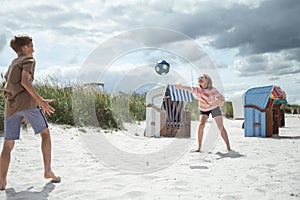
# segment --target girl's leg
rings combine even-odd
[[[229,151],[231,150],[230,145],[230,144],[227,132],[223,124],[223,118],[222,116],[218,116],[214,118],[221,133],[221,135],[223,139],[226,144],[227,150]]]
[[[205,124],[207,120],[208,116],[204,114],[200,115],[200,122],[198,128],[198,149],[200,152],[202,144],[202,139],[203,137]]]

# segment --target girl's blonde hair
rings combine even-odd
[[[208,89],[212,89],[213,86],[212,83],[213,85],[211,77],[208,75],[206,74],[202,76],[204,76],[204,77],[207,81],[207,87]]]
[[[213,87],[213,85],[212,80],[210,76],[206,74],[201,75],[199,78],[202,77],[205,79],[206,79],[207,84],[207,88],[210,89],[214,88]]]

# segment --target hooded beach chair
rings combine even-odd
[[[191,121],[191,113],[185,109],[187,102],[190,102],[194,99],[193,94],[186,90],[176,89],[174,85],[168,85],[167,87],[163,86],[158,87],[151,90],[147,93],[146,98],[146,136],[153,136],[157,137],[161,136],[174,137],[190,137]]]
[[[270,137],[274,134],[279,134],[279,127],[285,126],[284,119],[284,111],[285,110],[281,109],[282,105],[287,103],[286,99],[286,95],[284,91],[280,87],[271,85],[269,86],[258,87],[252,88],[247,90],[244,97],[244,132],[246,137],[250,136],[265,137]]]

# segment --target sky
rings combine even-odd
[[[235,92],[244,91],[252,87],[271,85],[278,85],[286,92],[288,103],[293,104],[300,104],[300,22],[299,18],[300,8],[300,0],[181,0],[175,1],[141,0],[123,1],[89,0],[33,1],[1,0],[0,19],[0,72],[5,73],[15,54],[9,46],[10,39],[16,34],[30,34],[33,38],[36,63],[36,80],[42,80],[51,75],[63,83],[75,82],[82,79],[84,72],[89,72],[86,81],[103,82],[107,90],[113,91],[126,88],[133,91],[159,81],[163,84],[170,82],[193,85],[200,74],[207,73],[211,75],[215,85],[224,95],[227,100],[231,100]],[[166,59],[171,65],[170,74],[164,77],[155,74],[154,67],[160,59]]]

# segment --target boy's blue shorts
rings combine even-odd
[[[33,108],[24,110],[16,113],[4,119],[4,136],[5,140],[15,140],[19,139],[20,135],[20,131],[23,119],[26,118],[28,122],[29,122],[35,133],[36,134],[37,134],[48,128],[48,124],[45,116],[42,111],[40,107],[35,107]]]

